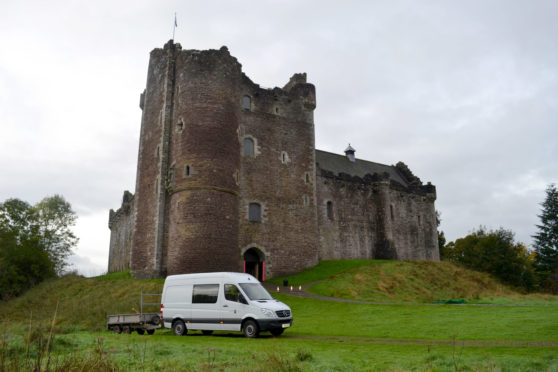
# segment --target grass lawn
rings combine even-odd
[[[527,306],[432,305],[418,302],[393,305],[375,305],[327,301],[280,294],[275,296],[293,309],[294,325],[280,337],[274,338],[265,333],[259,339],[245,339],[238,333],[216,333],[211,336],[202,336],[200,332],[192,332],[186,337],[176,337],[168,330],[159,330],[152,336],[114,334],[103,330],[107,314],[138,311],[139,292],[160,293],[163,280],[143,281],[132,279],[127,272],[94,278],[67,277],[43,283],[20,297],[0,304],[0,318],[4,321],[0,330],[0,371],[46,369],[55,371],[375,371],[558,371],[558,307],[554,298],[525,296],[520,298]],[[376,272],[369,261],[331,261],[289,280],[298,280],[301,284],[326,279],[339,282],[364,272]],[[385,281],[402,270],[422,270],[419,264],[414,268],[383,262],[374,262]],[[502,297],[501,303],[516,304],[518,297],[514,293]],[[58,308],[54,329],[50,327],[56,306]],[[408,289],[395,290],[404,297]],[[498,293],[507,293],[508,289],[497,289]]]

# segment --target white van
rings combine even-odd
[[[161,316],[165,328],[172,328],[175,335],[184,335],[190,330],[200,330],[205,334],[210,334],[214,331],[243,331],[246,337],[257,337],[260,331],[268,331],[275,336],[281,335],[285,329],[291,327],[293,320],[291,310],[288,306],[274,299],[258,280],[251,275],[240,273],[214,272],[216,273],[185,274],[168,276],[165,281],[162,295]]]

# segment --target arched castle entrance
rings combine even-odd
[[[250,248],[245,252],[243,256],[244,262],[244,272],[252,275],[260,281],[265,281],[265,256],[263,252],[256,248]]]

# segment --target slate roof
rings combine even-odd
[[[315,152],[317,167],[324,170],[332,172],[336,175],[340,173],[345,173],[353,176],[364,177],[367,173],[372,175],[375,173],[382,174],[385,172],[390,175],[390,179],[395,181],[406,187],[408,184],[393,165],[391,166],[363,160],[355,159],[355,162],[351,162],[345,155],[340,155],[315,149]]]

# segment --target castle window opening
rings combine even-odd
[[[333,205],[331,201],[328,201],[326,205],[327,215],[328,219],[333,220]]]
[[[242,105],[243,109],[251,111],[251,97],[247,95],[246,94],[243,98]]]
[[[421,226],[421,216],[419,215],[417,216],[418,220],[418,225]]]
[[[181,119],[177,124],[177,128],[178,132],[182,132],[184,128],[184,123]]]
[[[243,155],[245,156],[249,156],[254,157],[254,141],[250,138],[244,138],[243,143]]]
[[[250,203],[249,206],[249,217],[249,221],[252,222],[261,222],[261,205],[258,203]]]
[[[278,114],[279,113],[279,109],[277,106],[275,109],[275,113]]]
[[[289,158],[287,152],[283,151],[281,153],[281,161],[283,164],[287,164],[289,160]]]
[[[309,173],[306,173],[305,176],[305,181],[306,183],[310,183],[310,177]]]
[[[393,222],[394,218],[394,209],[393,205],[390,205],[390,213],[391,219]]]
[[[191,174],[191,169],[190,165],[186,165],[185,168],[184,173],[184,177],[189,177]]]

